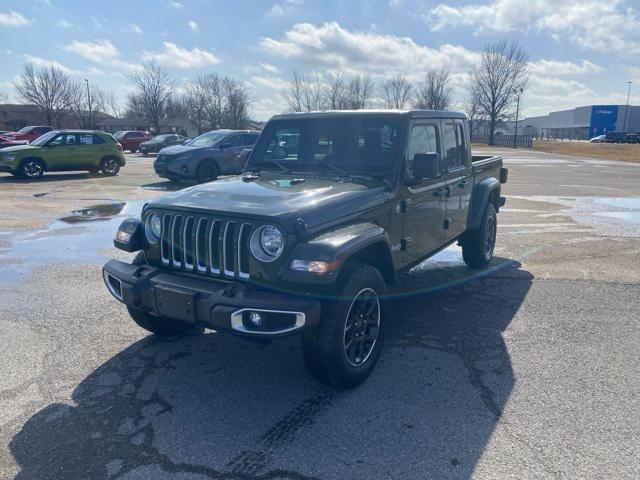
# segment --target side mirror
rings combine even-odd
[[[228,148],[232,146],[231,143],[227,142],[225,142],[221,144],[220,147],[221,150]]]
[[[431,178],[439,178],[441,174],[440,170],[439,153],[415,153],[413,160],[413,171],[416,179]]]
[[[250,148],[246,148],[242,150],[238,156],[239,161],[240,161],[243,166],[249,159],[252,149]]]

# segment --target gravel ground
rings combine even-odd
[[[260,345],[213,333],[161,342],[137,328],[104,288],[99,267],[108,257],[131,258],[111,247],[111,238],[122,217],[136,212],[146,200],[176,188],[154,176],[150,160],[133,154],[119,176],[110,179],[79,174],[48,175],[35,183],[0,174],[0,385],[0,478],[43,479],[429,479],[640,478],[640,359],[640,165],[582,158],[558,157],[537,152],[500,150],[511,173],[505,192],[509,199],[499,216],[498,248],[490,270],[479,275],[466,269],[455,246],[401,277],[402,290],[412,292],[392,301],[389,337],[381,360],[369,381],[353,391],[337,392],[317,384],[305,372],[297,338]]]

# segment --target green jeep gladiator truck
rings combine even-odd
[[[364,110],[286,114],[271,118],[248,157],[244,174],[177,191],[145,205],[140,219],[126,219],[116,233],[115,246],[129,252],[141,251],[131,264],[111,259],[102,269],[106,286],[113,296],[126,305],[133,320],[142,327],[163,337],[205,327],[257,340],[296,334],[301,335],[305,365],[316,380],[342,388],[354,387],[367,378],[379,358],[387,323],[387,292],[396,282],[396,276],[457,241],[462,247],[464,261],[472,268],[485,268],[492,259],[496,237],[497,213],[505,201],[500,190],[508,175],[500,157],[471,157],[468,121],[463,113],[417,110],[408,111]]]

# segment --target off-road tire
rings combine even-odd
[[[130,307],[127,307],[129,314],[138,326],[160,337],[172,337],[186,333],[202,333],[203,329],[193,326],[192,324],[178,321],[168,318],[155,316],[141,310]],[[131,263],[138,266],[146,264],[146,259],[143,252],[140,252]]]
[[[220,174],[218,166],[214,161],[210,160],[205,160],[198,165],[196,172],[196,179],[197,183],[204,183],[208,182],[215,181]]]
[[[488,266],[493,256],[495,245],[497,229],[497,215],[493,203],[489,202],[486,207],[480,225],[477,229],[470,230],[465,233],[462,240],[462,245],[463,259],[468,266],[475,269],[483,269]]]
[[[17,175],[22,178],[32,179],[37,179],[42,177],[46,169],[46,166],[43,161],[36,158],[27,158],[21,162],[19,167]]]
[[[120,169],[119,160],[115,157],[106,157],[101,160],[100,165],[100,170],[104,176],[113,176],[117,175]]]
[[[337,299],[323,302],[322,317],[317,327],[306,332],[302,338],[302,346],[305,365],[312,376],[319,381],[339,389],[356,387],[368,377],[377,363],[383,344],[385,329],[385,304],[387,291],[385,282],[380,272],[372,266],[353,261],[345,264],[338,280]],[[346,323],[357,295],[366,290],[371,290],[377,294],[379,318],[377,338],[366,358],[360,365],[354,366],[347,357],[345,335]]]

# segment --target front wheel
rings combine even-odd
[[[133,154],[135,154],[137,150],[137,148],[133,147],[134,148],[130,148],[130,152]]]
[[[196,171],[196,179],[197,183],[204,183],[216,180],[219,174],[219,169],[215,162],[211,161],[203,161],[198,167]]]
[[[382,276],[376,268],[357,262],[351,262],[345,266],[339,280],[338,298],[324,304],[321,322],[317,327],[305,333],[302,339],[303,353],[306,367],[313,377],[323,383],[339,388],[352,388],[363,382],[371,373],[379,358],[384,338],[384,307],[386,292],[386,285]]]
[[[468,266],[472,268],[481,269],[486,268],[489,264],[493,256],[496,241],[497,227],[497,216],[495,208],[492,203],[487,203],[480,226],[476,229],[470,230],[465,233],[462,242],[463,259]]]
[[[117,158],[113,157],[107,157],[101,161],[100,165],[100,169],[105,176],[114,176],[119,172],[120,168],[119,162]]]
[[[19,176],[30,179],[36,179],[42,177],[44,173],[45,169],[45,165],[41,160],[35,159],[26,159],[20,166],[19,172]]]

